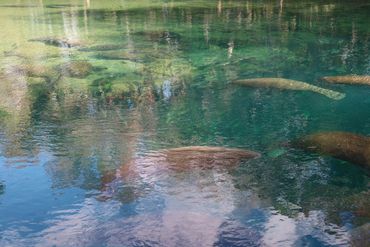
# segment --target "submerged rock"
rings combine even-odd
[[[28,41],[33,42],[40,42],[45,44],[46,45],[54,46],[56,47],[67,48],[78,47],[82,45],[83,44],[79,41],[75,40],[71,40],[62,38],[48,37],[43,37],[45,38],[41,38],[31,39]]]
[[[344,84],[348,84],[365,85],[369,85],[370,87],[370,76],[366,75],[347,75],[343,76],[329,76],[321,78],[323,81],[331,83]]]
[[[321,94],[327,97],[335,100],[339,100],[344,98],[346,94],[315,86],[304,82],[293,80],[281,78],[254,78],[252,79],[241,79],[233,81],[233,83],[245,86],[256,87],[269,87],[274,88],[291,90],[306,91],[310,91]]]
[[[323,132],[306,136],[297,141],[295,145],[306,150],[322,154],[327,155],[359,165],[367,169],[370,169],[370,137],[362,136],[351,133],[343,132]]]

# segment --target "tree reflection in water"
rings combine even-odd
[[[24,169],[13,173],[17,178],[39,164],[51,180],[44,184],[46,192],[82,190],[85,194],[77,196],[75,205],[68,207],[46,205],[50,214],[41,219],[21,219],[32,221],[38,234],[21,233],[20,219],[0,223],[1,245],[70,245],[100,245],[104,242],[112,246],[126,243],[156,245],[180,245],[187,242],[195,246],[270,245],[340,244],[349,242],[350,229],[355,228],[354,236],[366,235],[366,224],[369,220],[368,178],[361,170],[333,159],[320,157],[283,147],[282,143],[316,131],[341,130],[369,134],[368,93],[362,88],[325,85],[349,95],[344,101],[336,102],[303,93],[233,87],[228,83],[237,78],[282,77],[318,84],[317,79],[324,76],[352,74],[369,74],[368,23],[369,5],[364,1],[347,2],[343,1],[219,1],[160,2],[139,1],[120,3],[108,1],[72,1],[68,4],[39,1],[33,4],[4,3],[0,8],[2,28],[0,47],[0,91],[1,153],[7,170],[26,164]],[[167,173],[139,178],[130,186],[118,179],[116,171],[123,165],[156,150],[193,145],[244,147],[263,152],[261,159],[243,163],[233,171],[204,170],[175,174]],[[1,197],[4,207],[11,208],[7,201],[8,192],[22,189],[2,178],[8,189]],[[46,152],[52,157],[44,164],[40,161]],[[35,193],[32,200],[36,201],[44,195]],[[44,42],[30,42],[34,38]],[[286,230],[283,237],[279,229]]]

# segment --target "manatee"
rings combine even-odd
[[[40,42],[46,44],[44,45],[48,45],[57,47],[68,48],[77,47],[81,46],[81,42],[78,41],[65,39],[61,38],[49,37],[44,37],[46,38],[41,38],[31,39],[27,41],[34,42]]]
[[[353,195],[351,195],[345,202],[349,206],[353,212],[355,216],[370,219],[370,189],[367,190]]]
[[[361,226],[353,229],[352,228],[351,233],[350,246],[357,247],[364,247],[369,246],[370,240],[370,223],[368,222]]]
[[[335,100],[339,100],[344,98],[346,94],[322,88],[304,82],[293,80],[281,78],[254,78],[252,79],[241,79],[233,81],[233,83],[245,86],[256,87],[267,87],[283,89],[303,91],[310,91],[318,93]]]
[[[365,85],[369,85],[370,87],[370,76],[368,75],[347,75],[343,76],[327,76],[320,79],[326,82],[338,84],[348,84]]]
[[[368,137],[346,132],[324,132],[320,133],[317,133],[306,136],[295,142],[295,145],[306,150],[316,152],[322,154],[327,155],[356,164],[364,168],[369,169],[370,167],[370,137]]]
[[[256,152],[242,149],[204,146],[190,146],[184,147],[160,150],[153,152],[141,157],[135,158],[129,162],[123,165],[115,171],[113,176],[109,173],[103,176],[104,180],[102,187],[103,192],[102,199],[117,195],[111,195],[110,191],[117,191],[117,183],[124,182],[125,186],[118,187],[124,189],[123,193],[129,193],[131,198],[135,198],[146,192],[156,184],[156,189],[159,189],[163,192],[176,191],[176,193],[183,192],[183,188],[179,186],[184,182],[182,178],[187,174],[191,177],[199,177],[203,181],[208,181],[204,187],[204,191],[213,188],[213,193],[219,189],[219,185],[215,183],[213,176],[223,177],[225,186],[229,186],[232,180],[227,172],[236,167],[243,161],[259,157],[261,155]],[[199,197],[203,196],[198,192]],[[214,196],[219,198],[219,195]]]
[[[132,166],[136,167],[140,163],[142,162],[146,164],[151,163],[158,168],[165,169],[171,171],[179,172],[188,171],[195,168],[205,169],[222,168],[235,168],[242,160],[246,160],[258,157],[261,155],[256,152],[242,149],[218,147],[206,146],[187,146],[189,147],[184,147],[161,150],[151,153],[144,157],[135,159],[130,163],[122,167],[121,172],[123,174],[129,174]]]

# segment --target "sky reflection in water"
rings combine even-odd
[[[0,246],[336,246],[353,244],[361,246],[369,236],[369,177],[360,168],[332,158],[313,155],[287,147],[286,143],[309,133],[320,131],[341,130],[367,135],[370,131],[368,87],[326,85],[318,80],[324,75],[370,74],[369,39],[369,5],[365,0],[349,4],[344,1],[176,1],[91,1],[35,1],[1,2],[0,19],[3,28],[0,37],[0,151]],[[261,158],[243,161],[232,169],[215,168],[172,171],[161,167],[162,161],[147,159],[153,151],[176,147],[198,145],[237,147],[261,152]],[[254,77],[282,77],[303,81],[345,93],[347,98],[336,102],[315,93],[241,87],[229,84],[233,79]],[[128,179],[120,172],[136,159],[134,179]]]

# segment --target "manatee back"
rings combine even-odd
[[[281,78],[253,78],[251,79],[242,79],[233,81],[234,84],[237,84],[245,86],[256,87],[267,87],[283,89],[296,90],[309,90],[310,86],[311,85],[304,82],[293,80]]]
[[[366,75],[365,76],[357,75],[348,75],[344,76],[328,76],[321,78],[323,81],[331,83],[344,84],[355,84],[370,85],[370,76]]]
[[[360,165],[366,168],[370,168],[370,138],[350,133],[340,132],[324,132],[310,135],[303,138],[298,142],[298,146],[307,150],[330,156],[350,162],[356,164]]]

